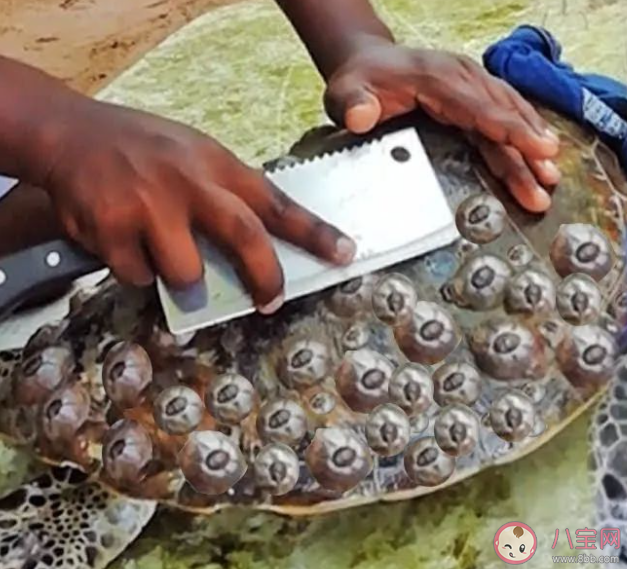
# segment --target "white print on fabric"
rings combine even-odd
[[[592,93],[586,89],[583,89],[583,115],[586,122],[593,126],[599,131],[612,137],[617,139],[621,139],[627,138],[627,122],[623,119],[601,100]]]

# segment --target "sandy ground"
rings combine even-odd
[[[172,32],[208,9],[239,0],[1,0],[0,5],[0,54],[16,58],[42,68],[86,93],[94,93]]]

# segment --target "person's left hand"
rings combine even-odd
[[[552,200],[545,188],[556,184],[561,176],[552,159],[559,151],[559,140],[536,110],[505,82],[491,75],[469,57],[434,50],[412,49],[394,44],[386,40],[374,39],[347,59],[329,78],[325,98],[325,106],[330,117],[337,123],[356,133],[365,133],[384,121],[420,108],[439,122],[458,127],[469,133],[493,174],[506,184],[513,197],[527,210],[538,213],[548,210]]]

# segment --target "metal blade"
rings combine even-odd
[[[425,253],[448,244],[458,237],[453,216],[415,129],[407,129],[384,136],[378,140],[313,159],[304,163],[286,167],[268,174],[272,181],[293,199],[343,231],[356,241],[358,249],[356,259],[350,266],[339,268],[320,261],[309,254],[279,240],[273,242],[284,271],[286,302]],[[171,291],[159,280],[158,289],[168,326],[174,334],[183,334],[254,312],[254,304],[229,262],[218,250],[203,239],[199,240],[205,264],[204,282],[194,289],[183,293]]]

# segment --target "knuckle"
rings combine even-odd
[[[520,152],[514,150],[510,148],[504,152],[504,162],[507,166],[508,170],[518,172],[528,172],[528,168]]]
[[[110,268],[117,280],[123,284],[127,284],[140,287],[150,285],[154,279],[154,275],[147,266],[143,263],[142,259],[130,257],[127,250],[120,247],[115,246],[113,247],[107,247],[103,252],[103,257],[106,263]]]
[[[526,120],[530,120],[537,125],[541,126],[545,126],[547,123],[545,119],[531,103],[525,99],[521,97],[513,101],[515,105],[519,111],[519,112]]]
[[[498,114],[499,118],[503,123],[505,125],[512,129],[513,128],[528,128],[518,108],[514,106],[507,106],[504,104],[499,105]]]
[[[146,208],[140,193],[135,192],[135,194],[126,198],[123,203],[117,204],[105,203],[96,210],[93,221],[98,233],[107,235],[112,238],[119,234],[127,234],[132,231],[140,225],[143,217],[145,216]]]
[[[197,282],[201,279],[203,271],[201,259],[194,250],[190,255],[190,261],[178,267],[173,267],[171,274],[171,278],[175,281],[182,287],[190,286]]]
[[[234,216],[232,223],[232,234],[238,247],[242,249],[247,249],[258,244],[263,238],[264,229],[262,223],[255,216],[239,213]]]
[[[142,286],[142,283],[138,282],[134,275],[124,268],[122,267],[117,267],[111,262],[107,261],[107,266],[109,266],[115,278],[119,283],[123,285],[138,286]]]
[[[269,214],[272,219],[279,222],[284,221],[294,209],[294,203],[286,194],[279,190],[275,190],[270,193]]]
[[[117,269],[112,269],[113,273],[118,281],[122,284],[137,287],[144,287],[152,284],[153,280],[151,276],[125,268],[121,267]]]
[[[463,111],[472,117],[473,122],[479,116],[490,117],[494,111],[492,107],[486,108],[485,101],[473,91],[465,86],[460,86],[456,93],[457,103],[460,111]]]
[[[535,179],[526,166],[524,166],[516,162],[511,162],[508,167],[506,177],[508,182],[515,185],[523,187],[531,187],[534,185]]]
[[[128,235],[131,230],[132,226],[125,217],[116,215],[115,211],[99,214],[96,220],[96,232],[101,238],[113,241],[118,241]]]
[[[266,274],[263,280],[256,283],[256,286],[259,296],[269,301],[273,300],[283,292],[284,284],[283,274],[279,267],[276,269]]]
[[[458,66],[458,71],[461,77],[467,81],[476,81],[476,75],[482,71],[471,57],[462,53],[461,55],[457,56]]]
[[[60,221],[63,228],[69,237],[75,241],[79,241],[81,237],[81,232],[79,228],[79,225],[75,217],[71,215],[64,212],[60,212]]]
[[[325,236],[329,234],[331,230],[329,225],[320,220],[314,220],[306,236],[306,242],[310,244],[310,246],[320,245],[324,241]]]
[[[200,280],[200,276],[196,274],[192,274],[164,273],[163,276],[166,281],[170,287],[180,290],[185,289],[195,284]]]
[[[118,216],[116,215],[114,210],[110,208],[102,208],[95,214],[94,223],[98,234],[103,235],[107,235],[116,234],[121,228],[121,222]]]
[[[457,57],[461,64],[469,70],[474,70],[478,66],[473,58],[466,54],[461,54]]]
[[[522,95],[518,90],[504,80],[503,79],[494,77],[493,79],[498,82],[499,87],[503,90],[514,103],[523,106],[530,106],[526,99]]]
[[[338,123],[342,123],[344,119],[343,115],[346,106],[356,86],[363,82],[359,77],[349,73],[331,80],[323,96],[323,103],[326,111],[332,119]]]
[[[165,159],[171,158],[172,154],[177,153],[181,153],[181,143],[176,139],[171,136],[160,133],[153,133],[150,139],[150,143],[154,152],[158,153],[158,155],[167,158]]]
[[[513,93],[517,95],[517,92],[505,81],[499,77],[488,74],[486,74],[487,79],[492,85],[494,87],[508,94],[512,94]]]

